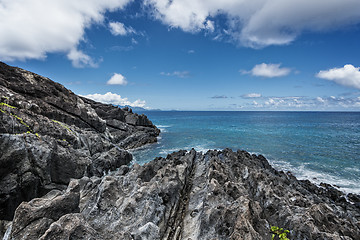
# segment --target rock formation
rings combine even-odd
[[[15,209],[23,201],[28,201],[33,198],[42,196],[53,189],[62,190],[66,188],[71,178],[80,178],[84,176],[101,176],[106,172],[114,170],[131,161],[132,155],[125,150],[156,141],[159,131],[146,116],[132,113],[128,108],[124,109],[96,102],[76,95],[61,85],[46,78],[19,68],[12,67],[0,62],[0,195],[0,220],[12,220]]]
[[[251,155],[244,151],[234,151],[227,149],[221,151],[208,151],[205,155],[193,150],[176,152],[164,158],[158,158],[142,166],[136,164],[131,168],[125,166],[103,177],[86,177],[71,180],[68,189],[61,194],[54,189],[43,198],[22,203],[16,211],[11,234],[12,239],[136,239],[183,239],[188,240],[233,239],[242,240],[261,239],[271,239],[270,226],[275,225],[290,230],[289,239],[348,239],[360,239],[360,197],[352,194],[347,196],[329,185],[316,186],[308,181],[299,181],[289,173],[279,172],[272,168],[263,156]]]
[[[176,152],[164,158],[157,158],[142,166],[136,164],[130,167],[131,155],[126,150],[154,142],[160,131],[143,115],[134,114],[127,108],[122,109],[77,96],[59,84],[38,75],[0,63],[0,151],[0,236],[7,240],[48,239],[154,240],[163,239],[205,240],[216,239],[259,240],[271,239],[270,226],[277,226],[290,230],[289,239],[303,239],[360,240],[360,196],[353,194],[345,194],[328,184],[317,186],[306,180],[299,181],[290,173],[280,172],[272,168],[263,156],[251,155],[244,151],[234,152],[228,149],[203,153],[193,150]]]

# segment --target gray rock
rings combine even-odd
[[[33,223],[48,228],[43,236],[55,236],[57,232],[66,232],[67,236],[76,230],[76,225],[90,239],[193,239],[265,239],[271,239],[270,226],[278,226],[290,230],[289,239],[360,239],[360,210],[358,206],[360,196],[353,194],[347,196],[352,202],[346,201],[344,192],[336,191],[329,185],[317,186],[307,181],[299,181],[289,173],[279,172],[272,168],[263,156],[251,155],[244,151],[234,152],[226,148],[222,151],[209,151],[205,154],[194,152],[180,151],[167,156],[167,158],[158,158],[142,166],[135,164],[131,169],[124,167],[103,177],[84,177],[75,181],[71,184],[80,186],[80,200],[79,204],[80,214],[67,214],[51,225],[41,217],[36,218],[45,221]],[[74,222],[74,228],[64,227]],[[14,223],[21,220],[15,217]],[[28,229],[28,235],[32,232]]]
[[[0,221],[0,239],[4,239],[7,240],[9,238],[11,231],[12,222],[11,221],[1,220]]]
[[[87,223],[82,215],[78,213],[73,213],[71,214],[67,214],[63,216],[57,221],[51,224],[47,231],[38,239],[41,240],[48,240],[52,239],[54,240],[59,239],[86,240],[91,240],[102,239],[102,237]]]
[[[12,67],[0,62],[0,147],[1,151],[0,160],[0,220],[12,220],[16,207],[23,201],[28,201],[34,198],[42,196],[53,189],[64,190],[71,178],[80,178],[84,176],[101,176],[108,171],[112,171],[131,161],[132,155],[124,150],[129,149],[156,141],[159,131],[146,116],[140,116],[110,105],[96,102],[76,95],[61,85],[46,78],[19,68]],[[126,118],[132,119],[128,124]]]
[[[78,182],[73,181],[69,185],[68,189],[64,192],[56,190],[52,190],[42,198],[36,198],[28,202],[24,202],[19,205],[15,212],[14,220],[12,226],[11,239],[39,239],[46,231],[50,227],[52,223],[56,221],[61,217],[69,213],[74,213],[79,212],[79,200],[80,194],[79,192],[80,188]]]

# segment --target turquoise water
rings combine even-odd
[[[338,185],[342,191],[360,193],[360,113],[350,112],[346,113],[314,112],[178,112],[174,111],[170,112],[163,111],[155,112],[144,112],[154,124],[159,127],[162,131],[156,144],[152,144],[133,151],[134,163],[144,164],[158,156],[165,156],[174,151],[194,148],[199,151],[205,152],[210,149],[217,149],[230,148],[234,150],[240,149],[265,156],[276,169],[290,171],[300,179],[308,179],[316,183],[325,182]]]

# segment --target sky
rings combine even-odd
[[[62,84],[75,93],[95,100],[116,105],[127,105],[149,109],[183,110],[274,111],[360,111],[360,0],[157,0],[0,0],[0,61],[40,74]]]

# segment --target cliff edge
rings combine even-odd
[[[23,201],[28,201],[36,197],[42,196],[53,189],[61,190],[66,188],[71,178],[80,178],[84,176],[101,176],[105,173],[116,169],[132,160],[132,155],[125,150],[138,147],[148,143],[156,142],[159,131],[146,116],[133,113],[129,108],[122,109],[109,105],[100,103],[78,96],[60,84],[47,78],[19,68],[9,66],[0,62],[0,208],[0,220],[11,220],[17,206]]]

